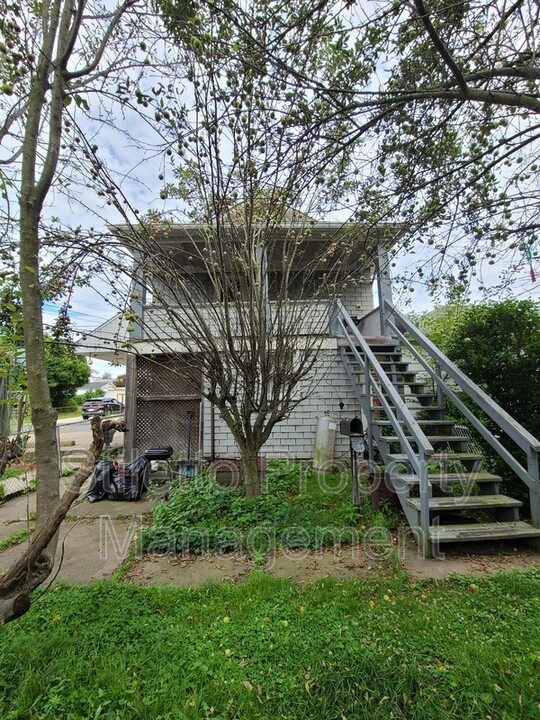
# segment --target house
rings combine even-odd
[[[115,390],[114,382],[110,379],[95,379],[88,382],[84,385],[77,389],[76,395],[82,395],[86,392],[90,391],[94,391],[101,390],[106,396],[110,392]]]
[[[125,402],[125,388],[117,388],[113,381],[114,380],[102,378],[103,379],[95,379],[90,381],[83,386],[77,389],[76,393],[77,397],[89,391],[94,391],[98,390],[102,392],[104,396],[113,398],[122,402]]]
[[[185,298],[178,289],[174,290],[174,278],[160,277],[153,268],[152,289],[140,283],[134,283],[133,319],[129,313],[111,319],[94,330],[91,337],[80,342],[78,351],[106,360],[126,363],[126,412],[130,432],[126,440],[126,452],[133,454],[149,446],[171,445],[177,455],[210,461],[238,459],[238,448],[226,424],[212,404],[201,396],[200,388],[186,380],[181,371],[182,355],[189,356],[189,347],[182,347],[180,335],[184,327],[177,329],[175,323]],[[269,312],[277,301],[276,278],[283,270],[281,257],[288,233],[302,233],[308,226],[310,234],[304,256],[287,268],[296,273],[291,282],[291,304],[305,307],[304,327],[295,324],[299,334],[320,336],[316,343],[318,357],[310,383],[312,387],[308,397],[275,426],[263,449],[264,456],[309,461],[313,459],[318,420],[326,415],[339,419],[340,415],[358,414],[358,405],[340,356],[334,333],[330,326],[330,314],[337,294],[334,289],[321,293],[318,288],[300,288],[299,275],[307,264],[322,259],[326,249],[333,243],[347,240],[355,251],[348,250],[347,257],[364,254],[366,263],[354,265],[354,279],[345,272],[339,295],[351,314],[359,318],[372,314],[374,268],[388,241],[389,234],[397,234],[398,228],[368,229],[360,227],[354,231],[338,222],[315,222],[300,213],[288,209],[285,221],[274,234],[266,269]],[[199,225],[183,224],[156,228],[153,237],[154,245],[174,268],[190,275],[200,300],[200,311],[209,323],[220,323],[220,318],[211,317],[224,300],[215,293],[216,278],[210,278],[208,264],[197,260],[202,254]],[[347,438],[337,437],[335,461],[347,459],[349,451]],[[134,275],[148,273],[148,258],[141,254]],[[317,282],[325,266],[321,263],[319,268],[310,268],[310,282]],[[132,229],[120,226],[113,229],[120,238],[128,238]],[[173,319],[164,306],[176,308]],[[132,353],[122,347],[128,340]]]
[[[261,448],[261,455],[312,462],[321,419],[362,418],[369,459],[385,465],[385,480],[399,500],[423,553],[436,555],[442,542],[540,536],[540,443],[469,379],[393,306],[386,251],[401,233],[397,226],[374,227],[315,221],[289,208],[276,222],[268,224],[238,217],[228,226],[157,223],[134,240],[132,227],[116,226],[112,231],[135,251],[130,310],[107,321],[79,343],[78,352],[108,360],[126,362],[127,457],[152,446],[171,445],[177,457],[224,464],[238,459],[240,452],[229,428],[234,419],[226,418],[228,398],[247,398],[246,386],[237,387],[240,373],[256,386],[258,377],[265,377],[264,402],[273,391],[286,395],[287,385],[280,386],[278,357],[301,358],[307,369],[294,389],[300,399],[279,417]],[[519,521],[521,502],[501,493],[502,478],[484,470],[480,456],[446,413],[445,397],[453,403],[530,489],[531,524]],[[469,396],[525,453],[526,461],[514,457],[463,402],[461,393]],[[327,438],[327,464],[346,464],[350,453],[349,438],[338,433]],[[254,425],[262,400],[249,406]],[[489,521],[478,522],[479,512],[492,515]],[[265,363],[271,363],[271,373],[264,375]],[[216,402],[206,399],[212,389]],[[275,332],[282,322],[281,340]],[[233,355],[229,365],[221,359]]]

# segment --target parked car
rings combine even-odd
[[[102,415],[119,414],[124,412],[124,404],[116,399],[104,397],[90,400],[84,402],[81,408],[82,412],[82,418],[86,420],[91,416],[98,415]]]

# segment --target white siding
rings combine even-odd
[[[321,351],[318,366],[318,382],[312,394],[292,412],[289,418],[276,426],[261,453],[265,457],[274,457],[303,460],[312,460],[315,444],[315,437],[318,419],[326,413],[338,420],[340,416],[339,404],[340,400],[345,404],[341,416],[352,418],[361,412],[337,350]],[[215,417],[215,458],[230,459],[239,457],[238,449],[226,425],[216,410]],[[209,404],[205,401],[203,412],[203,456],[209,458],[211,450],[211,412]],[[336,435],[335,456],[336,461],[348,459],[348,438],[340,436],[338,431]]]

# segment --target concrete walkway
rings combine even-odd
[[[57,577],[73,583],[84,583],[99,579],[110,577],[123,561],[135,534],[140,532],[143,522],[147,521],[154,502],[148,498],[137,502],[125,502],[105,501],[91,504],[86,500],[72,508],[61,529],[55,569],[58,573]],[[0,541],[28,528],[27,513],[35,512],[35,493],[12,499],[0,506]],[[24,543],[8,547],[0,553],[0,574],[6,571],[24,549]]]

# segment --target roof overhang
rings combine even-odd
[[[260,245],[268,249],[267,266],[269,271],[282,269],[284,248],[289,241],[296,239],[302,244],[302,250],[295,261],[295,270],[302,270],[302,264],[309,265],[332,243],[342,243],[354,248],[354,257],[365,257],[365,267],[372,265],[380,248],[388,250],[397,242],[404,230],[402,226],[388,223],[375,225],[366,223],[315,221],[308,220],[299,222],[292,222],[274,227],[257,224],[251,226],[251,238],[260,232]],[[109,227],[120,242],[131,250],[147,257],[153,254],[163,254],[173,263],[180,265],[184,272],[206,273],[204,248],[208,243],[207,236],[209,232],[218,232],[225,244],[227,237],[241,237],[243,225],[204,225],[193,223],[180,224],[170,223],[156,223],[149,225],[118,225]]]

